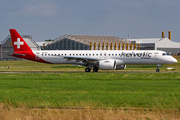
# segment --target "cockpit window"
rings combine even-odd
[[[167,53],[163,53],[162,56],[165,56],[166,54]]]
[[[171,55],[168,53],[163,53],[162,56]]]

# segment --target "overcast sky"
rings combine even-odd
[[[133,38],[161,38],[161,32],[164,31],[167,38],[168,36],[168,31],[172,31],[172,41],[180,42],[179,36],[180,34],[180,0],[0,0],[0,41],[4,40],[9,34],[9,29],[13,28],[17,30],[21,35],[32,35],[35,41],[42,41],[48,39],[54,39],[61,36],[65,34],[97,35],[105,35],[116,36],[124,38],[128,38],[128,34]]]

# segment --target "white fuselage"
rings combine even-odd
[[[98,61],[103,60],[119,60],[123,63],[121,64],[155,64],[153,65],[162,64],[171,64],[177,62],[177,60],[173,57],[171,55],[167,55],[167,53],[163,51],[147,50],[44,50],[40,51],[33,51],[33,53],[38,57],[36,58],[37,60],[40,58],[50,63],[55,64],[80,64],[82,65],[85,64],[81,61],[78,62],[77,59],[71,59],[69,60],[64,58],[73,57],[77,58],[76,57],[80,59],[82,58],[84,59],[88,58],[93,59],[97,59]]]

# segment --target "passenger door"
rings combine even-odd
[[[158,60],[158,53],[156,51],[154,54],[154,59],[157,60]]]

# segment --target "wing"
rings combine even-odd
[[[80,61],[84,62],[88,62],[90,64],[94,64],[98,63],[99,59],[98,61],[98,58],[82,57],[76,56],[78,57],[74,56],[60,56],[63,57],[65,59],[67,59],[67,61],[76,60],[76,62],[82,62]]]
[[[97,64],[99,61],[99,59],[97,58],[83,57],[77,56],[59,56],[53,55],[51,56],[61,57],[65,59],[67,59],[67,61],[76,60],[75,62],[82,62],[86,64]]]

